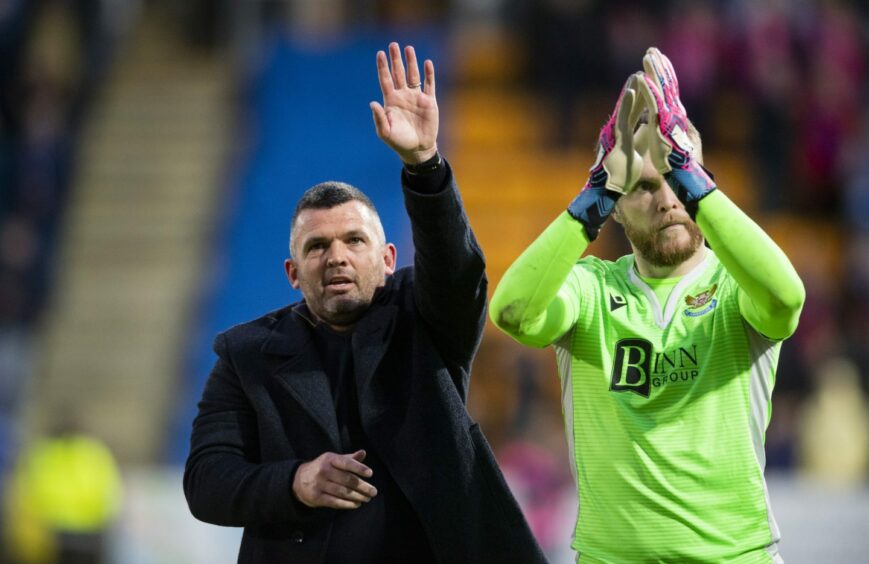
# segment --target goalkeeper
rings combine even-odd
[[[703,168],[700,141],[680,101],[676,76],[669,59],[652,47],[643,59],[644,71],[630,76],[600,137],[598,155],[584,189],[505,273],[492,298],[490,314],[496,325],[521,343],[537,347],[554,345],[562,384],[565,427],[580,502],[572,546],[581,562],[782,562],[778,549],[780,534],[770,507],[764,477],[764,440],[781,341],[793,334],[806,296],[801,281],[782,250],[716,186],[711,174]],[[622,226],[634,252],[612,263],[583,254],[609,215]]]

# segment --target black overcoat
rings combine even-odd
[[[482,563],[536,563],[545,561],[478,425],[465,410],[471,363],[482,335],[486,306],[486,283],[483,255],[471,231],[449,168],[443,190],[433,194],[415,193],[402,175],[405,203],[411,222],[415,249],[414,266],[399,269],[376,294],[369,310],[353,329],[352,344],[361,423],[365,433],[419,517],[439,561],[445,564]],[[292,498],[290,478],[298,465],[327,451],[340,452],[338,430],[328,379],[323,371],[300,304],[294,304],[219,334],[215,341],[216,364],[206,384],[193,427],[190,452],[185,469],[184,490],[193,516],[212,524],[245,527],[239,555],[239,563],[321,563],[336,509],[308,509]]]

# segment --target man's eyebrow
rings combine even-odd
[[[327,242],[329,240],[327,237],[319,236],[313,236],[303,241],[303,250],[307,250],[313,245],[319,243]]]
[[[322,243],[328,243],[331,238],[323,236],[313,236],[304,240],[302,249],[306,250],[315,244]],[[340,234],[340,238],[357,237],[368,240],[370,237],[364,229],[352,229]]]

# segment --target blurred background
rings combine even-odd
[[[195,405],[215,358],[209,346],[216,332],[300,298],[288,287],[282,268],[292,208],[304,189],[324,179],[346,180],[370,194],[405,266],[413,254],[399,189],[400,162],[375,136],[367,103],[380,97],[373,56],[391,40],[412,44],[437,66],[442,151],[455,169],[473,227],[486,255],[491,288],[510,263],[565,206],[585,181],[597,134],[628,74],[640,68],[644,49],[655,44],[674,61],[688,113],[703,134],[705,161],[723,190],[764,227],[785,250],[805,281],[808,297],[798,331],[782,348],[766,446],[770,498],[783,533],[782,550],[787,562],[869,562],[869,103],[869,6],[865,2],[820,0],[606,2],[591,0],[187,0],[0,0],[0,485],[0,563],[76,561],[103,550],[109,563],[234,563],[241,531],[200,524],[187,513],[180,482]],[[475,367],[468,409],[484,428],[539,540],[554,562],[572,562],[569,540],[577,507],[561,422],[560,389],[552,351],[522,348],[489,325]],[[630,251],[619,229],[610,226],[591,250],[610,260]]]

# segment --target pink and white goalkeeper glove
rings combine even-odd
[[[619,197],[629,191],[639,178],[642,168],[642,158],[634,147],[633,131],[639,118],[639,105],[637,101],[637,89],[643,81],[642,74],[638,72],[630,76],[622,90],[612,114],[602,129],[599,138],[599,148],[596,160],[590,169],[589,178],[580,193],[570,204],[567,209],[568,213],[583,224],[590,241],[595,240],[602,225],[612,211]]]
[[[670,60],[657,49],[653,47],[648,49],[643,59],[644,72],[640,92],[649,111],[649,131],[656,131],[656,138],[646,140],[652,161],[657,169],[664,177],[682,203],[688,207],[695,208],[697,202],[717,188],[711,174],[698,161],[695,155],[695,148],[689,137],[689,122],[686,111],[679,97],[679,87],[675,71]]]

